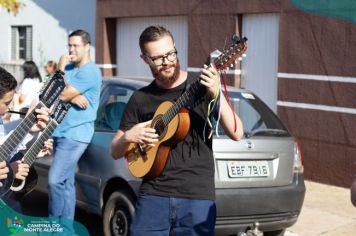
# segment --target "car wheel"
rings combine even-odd
[[[134,212],[134,206],[132,198],[130,195],[123,191],[116,191],[111,194],[105,206],[103,216],[103,228],[105,236],[125,236],[129,235],[129,228]]]
[[[285,229],[281,230],[278,230],[274,231],[264,232],[264,234],[262,235],[267,236],[284,236],[285,232]]]

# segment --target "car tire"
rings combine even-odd
[[[284,236],[285,232],[285,229],[281,230],[278,230],[274,231],[264,232],[264,234],[262,235],[267,236]]]
[[[132,198],[129,194],[124,191],[114,191],[110,196],[105,206],[103,216],[103,230],[105,236],[125,236],[129,235],[129,228],[132,218],[134,214],[134,202]]]

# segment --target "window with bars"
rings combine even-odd
[[[32,60],[32,26],[12,26],[11,31],[12,35],[11,46],[11,59],[14,60]]]

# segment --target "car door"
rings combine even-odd
[[[102,88],[100,103],[97,114],[97,118],[95,122],[95,132],[90,144],[81,158],[78,163],[78,169],[76,175],[77,202],[82,205],[82,207],[88,208],[92,211],[99,213],[101,212],[101,201],[100,201],[103,189],[108,181],[115,178],[123,179],[128,182],[133,179],[126,166],[124,159],[116,160],[113,159],[110,152],[111,142],[116,132],[119,128],[121,117],[127,103],[135,88],[113,81],[106,81]]]

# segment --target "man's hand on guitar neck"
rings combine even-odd
[[[220,123],[224,130],[227,135],[233,140],[237,141],[241,139],[243,135],[243,125],[241,120],[229,104],[223,93],[220,100],[220,112],[221,116],[220,119]],[[211,97],[212,98],[216,98],[219,93],[219,85],[220,81],[219,80],[218,73],[214,66],[207,67],[209,66],[204,65],[204,67],[200,76],[200,83],[206,87]]]
[[[211,97],[215,99],[218,94],[218,89],[219,83],[217,70],[212,66],[209,67],[206,65],[205,64],[203,70],[202,68],[202,73],[200,76],[200,83],[206,87]]]
[[[12,169],[15,174],[15,178],[21,180],[25,180],[28,175],[29,171],[29,165],[24,163],[23,164],[23,160],[19,160],[15,162],[13,162],[10,164]]]
[[[37,120],[35,125],[30,129],[30,132],[34,133],[42,130],[46,127],[49,120],[49,109],[45,107],[43,107],[39,109],[35,109],[36,115]]]
[[[7,175],[9,171],[8,166],[7,168],[6,163],[7,162],[3,161],[1,162],[0,163],[0,180],[8,178],[7,177]],[[1,182],[0,183],[0,187],[2,187],[3,186]]]
[[[53,139],[49,139],[44,142],[44,146],[42,150],[41,150],[37,156],[37,158],[41,158],[47,155],[51,155],[53,150]]]

